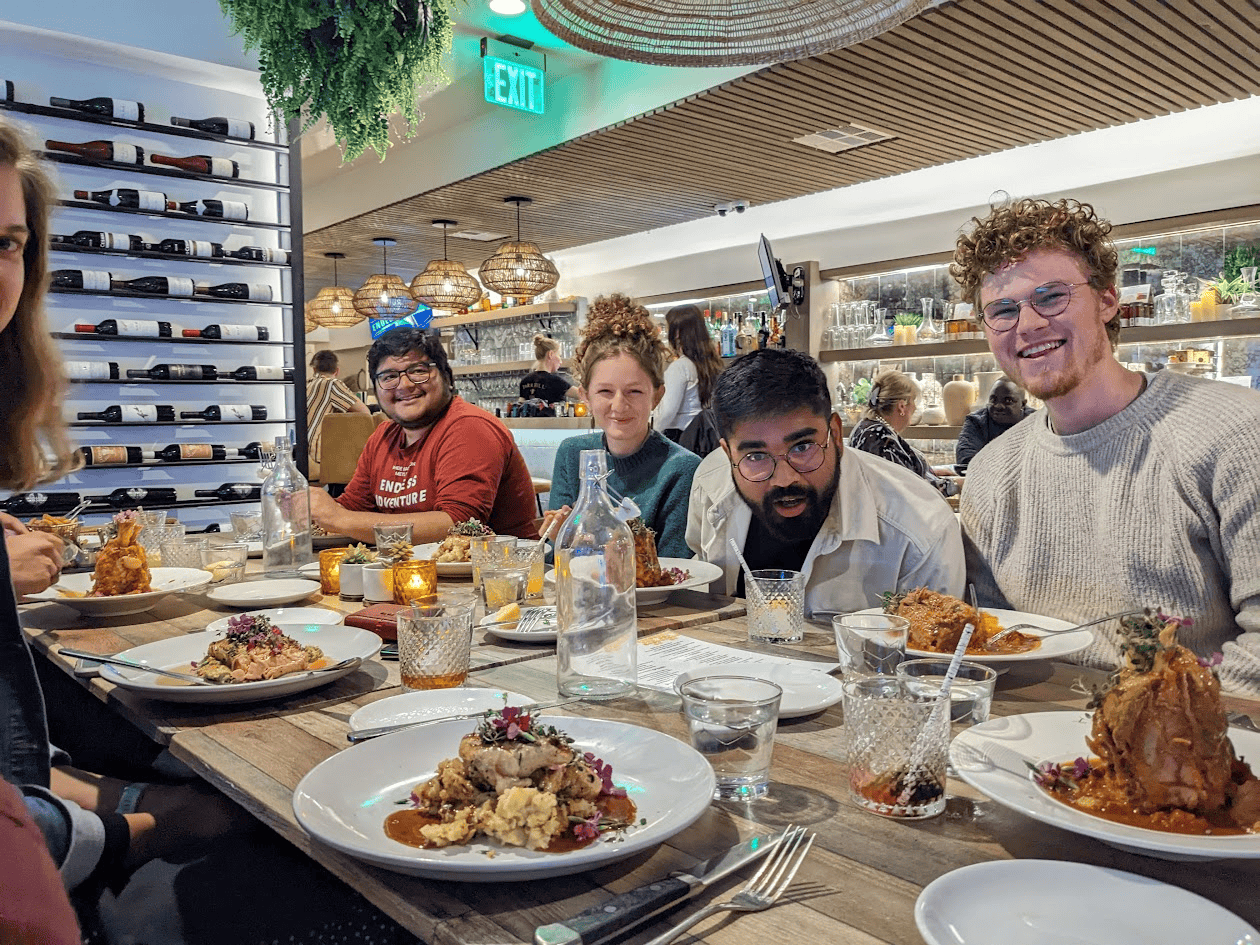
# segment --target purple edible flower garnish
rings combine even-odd
[[[573,825],[572,832],[577,839],[584,840],[594,840],[599,836],[600,830],[600,822],[603,817],[602,812],[597,812],[589,818]]]
[[[1197,661],[1199,665],[1206,668],[1210,668],[1218,666],[1223,662],[1223,654],[1219,651],[1214,651],[1210,657],[1198,657]]]
[[[612,766],[604,762],[589,751],[582,756],[601,779],[601,794],[616,797],[626,797],[626,789],[615,786],[612,780]]]

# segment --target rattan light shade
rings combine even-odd
[[[407,286],[396,274],[377,274],[369,277],[362,287],[353,295],[353,307],[362,317],[381,318],[399,318],[415,310],[416,303]]]
[[[484,261],[479,270],[481,282],[501,295],[512,298],[520,304],[529,304],[537,296],[555,287],[559,279],[559,273],[553,262],[542,254],[539,248],[531,241],[507,241],[499,247],[495,254]]]
[[[468,273],[461,263],[442,259],[430,260],[423,272],[414,277],[410,285],[411,294],[415,300],[436,309],[453,311],[469,307],[479,301],[485,295],[482,287],[472,275]]]
[[[304,307],[304,332],[308,334],[320,326],[314,315],[310,302],[307,302]]]
[[[307,305],[311,316],[319,325],[329,328],[348,328],[363,321],[365,316],[356,311],[354,304],[354,293],[349,287],[333,286],[323,287]]]
[[[904,22],[934,4],[935,0],[812,0],[803,3],[790,0],[532,0],[533,11],[546,29],[575,47],[606,57],[654,65],[691,67],[770,64],[814,56],[867,40]]]

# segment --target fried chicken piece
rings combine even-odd
[[[535,787],[537,779],[543,778],[551,767],[568,765],[574,758],[574,750],[547,736],[532,742],[510,742],[503,745],[485,745],[476,733],[463,737],[459,747],[459,756],[467,766],[469,780],[479,788],[492,790],[498,795],[514,787]]]
[[[98,555],[93,577],[93,586],[89,596],[100,597],[147,593],[151,591],[151,574],[147,565],[147,556],[144,549],[136,540],[141,527],[139,523],[130,520],[119,523],[116,537],[107,542]]]

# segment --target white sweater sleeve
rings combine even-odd
[[[689,358],[681,357],[671,363],[665,371],[664,380],[665,393],[656,411],[655,429],[662,432],[678,426],[677,419],[683,404],[688,385],[696,382],[695,368]]]

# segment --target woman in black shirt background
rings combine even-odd
[[[519,386],[519,395],[522,400],[540,399],[548,403],[556,403],[563,402],[567,396],[578,396],[578,388],[574,386],[569,378],[558,373],[561,362],[559,342],[539,332],[533,338],[536,361],[532,372],[523,377]]]

